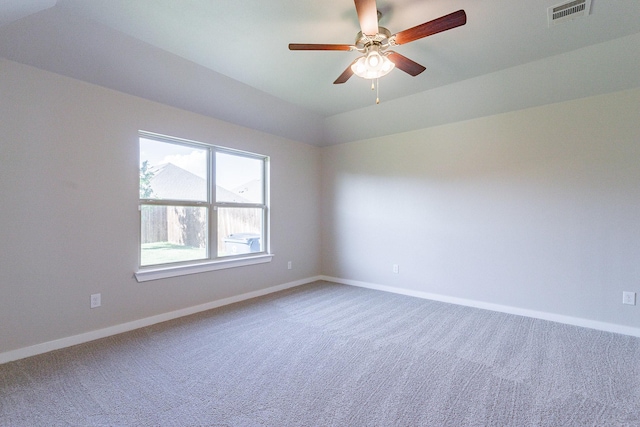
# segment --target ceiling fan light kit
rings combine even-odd
[[[385,53],[381,55],[378,46],[372,46],[368,51],[366,55],[359,57],[351,66],[353,73],[360,77],[367,79],[377,79],[386,75],[394,69],[395,65]]]
[[[407,43],[466,24],[466,13],[461,10],[424,23],[392,35],[388,29],[378,26],[378,20],[381,15],[377,9],[376,0],[354,0],[355,5],[361,30],[358,34],[354,45],[338,44],[289,44],[289,50],[320,50],[357,51],[364,54],[351,63],[333,83],[340,84],[344,83],[354,74],[365,79],[377,79],[389,74],[395,67],[412,76],[416,76],[425,70],[425,67],[398,53],[387,49],[391,47]]]

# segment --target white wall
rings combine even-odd
[[[621,305],[623,290],[640,292],[640,88],[376,138],[323,148],[323,273],[329,276],[409,292],[417,292],[593,321],[640,329],[640,306]],[[393,263],[400,265],[400,274],[392,274]]]
[[[213,301],[313,277],[319,274],[319,222],[320,154],[318,148],[169,107],[5,60],[0,61],[0,354]],[[137,283],[132,276],[137,266],[138,222],[138,151],[137,134],[140,129],[264,154],[271,157],[271,244],[275,257],[271,263],[142,283]],[[102,293],[102,308],[89,310],[90,293]],[[286,270],[288,260],[293,261],[294,270]]]

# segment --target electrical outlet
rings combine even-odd
[[[624,291],[623,294],[623,304],[634,305],[636,304],[636,293],[634,292],[630,292]]]
[[[397,264],[393,264],[392,269],[393,273],[398,274],[399,272],[399,265]]]
[[[293,269],[292,268],[292,261],[288,261],[287,268],[289,270]]]
[[[101,306],[101,294],[99,293],[95,294],[93,294],[91,295],[90,304],[90,308],[96,308]]]

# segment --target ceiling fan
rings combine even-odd
[[[357,51],[364,54],[352,62],[334,82],[334,84],[343,84],[354,74],[367,79],[376,79],[387,74],[396,67],[412,76],[416,76],[425,70],[425,67],[389,48],[404,44],[466,24],[466,15],[463,9],[413,27],[392,35],[388,29],[378,26],[378,20],[381,14],[377,11],[376,0],[354,0],[361,31],[356,35],[355,45],[339,44],[289,44],[289,50],[352,51]]]

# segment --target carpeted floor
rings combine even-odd
[[[323,282],[316,283],[51,353],[0,365],[0,426],[470,426],[640,426],[640,339],[533,319]]]

